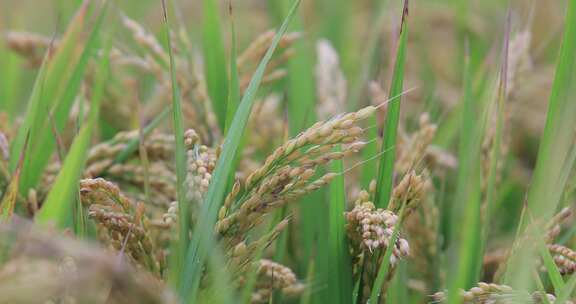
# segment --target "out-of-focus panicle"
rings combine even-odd
[[[271,149],[271,145],[283,139],[283,134],[286,128],[286,124],[282,116],[282,112],[281,105],[282,99],[279,94],[272,94],[265,97],[261,101],[256,103],[250,117],[248,128],[250,130],[249,143],[244,150],[249,149],[246,153],[252,154],[256,152],[264,151],[268,151]]]
[[[397,214],[404,205],[405,209],[404,211],[406,216],[410,215],[418,207],[420,202],[424,196],[427,188],[431,188],[431,186],[426,184],[431,182],[422,175],[417,175],[415,171],[409,171],[403,178],[394,188],[390,202],[388,205],[388,209]]]
[[[6,303],[49,303],[53,301],[60,303],[88,303],[96,301],[115,304],[126,303],[126,299],[139,303],[176,303],[175,298],[159,279],[146,272],[125,263],[118,257],[88,243],[57,235],[50,229],[39,229],[19,218],[15,218],[9,223],[0,225],[0,247],[8,259],[0,268],[0,290],[2,294],[2,301]]]
[[[251,65],[258,63],[264,55],[268,49],[271,44],[275,34],[277,34],[272,29],[261,34],[253,40],[251,44],[240,54],[238,56],[237,61],[238,67],[241,71]],[[297,32],[293,32],[287,34],[282,37],[279,43],[278,47],[281,49],[286,49],[292,46],[296,40],[298,40],[301,36],[301,34]]]
[[[89,150],[84,177],[89,178],[103,177],[118,184],[122,188],[138,189],[141,191],[132,191],[125,193],[130,197],[138,201],[146,202],[151,210],[157,209],[164,212],[170,203],[175,200],[175,175],[173,166],[174,144],[174,139],[173,135],[157,132],[153,132],[145,138],[143,145],[139,145],[135,151],[129,155],[121,162],[117,161],[119,156],[123,153],[132,140],[138,139],[138,130],[120,132],[111,140],[95,145]],[[60,163],[54,163],[48,167],[43,177],[39,193],[39,200],[43,199],[49,189],[60,169]],[[143,147],[146,151],[149,163],[148,169],[141,163],[139,150]],[[144,196],[145,178],[146,173],[150,176],[150,194],[149,200]]]
[[[398,174],[403,174],[414,168],[424,160],[428,149],[436,133],[437,127],[435,124],[431,123],[428,113],[423,113],[419,119],[419,128],[415,133],[410,136],[405,136],[401,139],[398,150],[398,159],[395,165],[395,169]]]
[[[98,144],[91,148],[88,154],[86,174],[93,176],[99,176],[109,169],[116,159],[127,147],[132,140],[138,139],[138,129],[133,131],[119,132],[112,140]],[[144,146],[151,162],[158,161],[169,160],[173,157],[174,151],[174,139],[173,135],[166,134],[158,132],[152,132],[144,141]],[[139,157],[139,151],[137,150],[128,156],[128,160]]]
[[[488,183],[488,180],[491,168],[491,162],[494,157],[493,150],[496,139],[497,109],[496,105],[492,104],[489,111],[490,115],[488,119],[489,120],[489,124],[486,129],[481,147],[481,174],[482,172],[481,186],[482,192],[486,192]],[[495,183],[499,184],[502,178],[502,173],[504,166],[504,162],[502,161],[508,152],[509,148],[509,142],[507,134],[509,130],[504,130],[501,134],[500,146],[499,148],[500,152],[498,156],[500,160],[497,162],[495,170]]]
[[[273,229],[261,236],[257,239],[248,243],[245,241],[235,244],[234,247],[230,247],[229,244],[223,244],[227,247],[232,248],[229,254],[230,262],[229,272],[235,277],[241,279],[243,274],[250,270],[250,268],[254,263],[258,253],[262,250],[267,248],[271,243],[277,239],[281,232],[282,232],[287,228],[289,221],[288,219],[284,219],[275,225]]]
[[[428,169],[436,175],[440,174],[444,174],[449,170],[454,169],[458,166],[458,161],[456,157],[444,149],[437,146],[432,145],[437,129],[437,125],[431,122],[430,115],[425,112],[420,115],[418,121],[418,129],[409,135],[402,131],[397,146],[398,159],[395,163],[395,170],[396,174],[401,176],[406,174],[411,170],[421,171],[423,167]],[[383,101],[388,100],[383,96]]]
[[[287,70],[280,68],[278,68],[267,73],[262,79],[261,84],[264,85],[270,84],[280,80],[284,78],[288,75]],[[250,78],[246,77],[245,77],[241,80],[243,81],[240,86],[241,90],[244,91],[248,87]]]
[[[38,67],[42,63],[46,50],[52,43],[52,47],[56,48],[58,44],[58,39],[52,39],[43,35],[27,32],[22,32],[10,31],[5,34],[5,39],[7,47],[27,60],[27,64],[31,67]]]
[[[0,131],[0,161],[6,162],[7,161],[10,159],[10,149],[7,137],[6,136],[3,132]]]
[[[419,204],[419,210],[415,211],[413,215],[406,218],[404,225],[404,230],[406,237],[410,241],[411,253],[410,266],[418,270],[418,278],[422,280],[424,284],[424,289],[428,294],[436,290],[437,282],[441,280],[439,252],[440,252],[439,243],[440,211],[434,200],[434,195],[429,190],[427,193]]]
[[[501,110],[497,103],[491,103],[487,111],[489,111],[488,122],[481,148],[482,188],[484,192],[487,186],[491,163],[494,156],[492,153],[496,138],[496,126],[499,115],[502,115],[502,120],[503,128],[500,135],[501,137],[499,149],[501,154],[497,156],[501,159],[505,158],[509,151],[512,138],[510,123],[513,115],[517,108],[523,108],[527,106],[515,102],[517,92],[521,89],[522,84],[534,66],[530,55],[531,33],[528,29],[517,33],[510,41],[508,50],[506,82],[505,103],[502,108],[503,113],[497,113]],[[496,165],[495,171],[496,184],[499,184],[502,177],[504,162],[499,160]]]
[[[507,89],[506,94],[513,98],[514,92],[518,89],[518,85],[523,82],[527,75],[533,68],[533,64],[530,51],[532,36],[531,32],[528,30],[517,32],[510,41],[508,53]]]
[[[155,59],[160,61],[163,66],[167,66],[168,60],[168,55],[163,48],[154,35],[150,33],[140,24],[124,15],[123,14],[122,19],[123,25],[129,30],[131,31],[133,39],[143,48],[149,52]]]
[[[295,297],[302,294],[305,286],[297,280],[297,277],[291,269],[285,266],[270,260],[263,259],[257,262],[259,263],[257,272],[258,276],[255,289],[252,295],[251,302],[254,303],[269,303],[272,296],[273,292],[278,291],[284,296]]]
[[[316,47],[318,62],[315,69],[318,101],[317,109],[318,115],[320,119],[326,119],[344,111],[345,111],[347,92],[347,85],[346,80],[340,68],[339,56],[336,51],[328,40],[322,39],[317,42]]]
[[[419,119],[419,127],[413,134],[403,136],[399,146],[399,158],[395,166],[396,173],[398,178],[402,177],[394,188],[387,209],[397,214],[404,207],[404,230],[413,248],[414,257],[411,261],[411,265],[415,265],[419,270],[419,278],[423,283],[423,288],[431,292],[437,287],[433,284],[439,279],[437,254],[438,250],[438,223],[439,211],[434,201],[432,179],[432,175],[437,173],[438,169],[446,169],[445,165],[439,165],[439,158],[447,155],[444,151],[438,150],[439,156],[432,156],[430,152],[432,148],[431,144],[437,129],[436,125],[431,123],[428,113],[423,113]]]
[[[228,253],[229,262],[228,270],[235,282],[240,286],[246,283],[246,274],[255,270],[257,274],[257,279],[255,289],[252,295],[251,303],[264,303],[268,302],[273,292],[280,292],[285,296],[292,297],[300,295],[304,289],[304,285],[299,283],[294,273],[287,267],[277,263],[267,260],[256,260],[260,252],[268,247],[273,241],[277,239],[281,232],[285,230],[288,225],[288,219],[285,219],[276,224],[272,230],[247,244],[245,240],[238,243],[226,243],[227,239],[224,239],[224,247],[229,248]]]
[[[205,80],[202,69],[202,58],[193,55],[185,55],[176,49],[174,51],[176,76],[182,99],[183,114],[187,123],[185,127],[194,127],[207,144],[213,144],[220,139],[220,131],[217,126],[216,118],[212,110],[210,100],[206,90]],[[165,108],[170,100],[171,92],[171,83],[168,63],[169,59],[166,51],[153,34],[147,31],[142,25],[123,15],[122,20],[124,25],[132,34],[133,39],[140,48],[147,52],[143,55],[126,54],[116,57],[113,63],[117,65],[123,65],[134,66],[155,76],[156,80],[156,88],[150,101],[146,105],[145,113],[149,116],[154,116]],[[279,71],[267,76],[264,82],[273,81],[279,77],[283,77]],[[175,41],[180,40],[184,46],[189,44],[182,36],[171,33]],[[176,43],[171,46],[175,48],[180,45]]]
[[[121,193],[117,186],[101,178],[96,179],[85,179],[80,182],[80,191],[81,201],[83,205],[88,211],[88,216],[95,221],[99,230],[99,234],[101,241],[115,249],[122,252],[138,265],[142,265],[154,273],[159,275],[161,264],[158,260],[152,238],[149,232],[148,221],[143,204],[134,204],[126,197]]]
[[[274,37],[275,32],[271,30],[262,34],[255,39],[242,53],[238,55],[237,62],[238,68],[240,75],[240,87],[243,91],[247,86],[254,71],[257,65],[268,49]],[[279,42],[277,54],[267,66],[263,79],[263,83],[269,83],[280,79],[286,76],[286,71],[280,68],[294,53],[291,47],[301,37],[300,33],[292,32],[284,35]]]
[[[272,29],[261,34],[257,37],[252,42],[242,53],[238,55],[237,59],[237,63],[239,68],[243,68],[247,65],[252,61],[256,61],[263,56],[268,47],[272,41],[275,33]]]
[[[3,112],[0,112],[0,197],[2,197],[5,190],[9,182],[11,174],[9,169],[10,153],[10,141],[12,136],[12,128],[8,124],[9,119],[7,114]]]
[[[216,116],[211,106],[212,105],[207,90],[205,76],[200,68],[202,65],[198,62],[194,61],[187,64],[191,65],[189,73],[183,73],[178,77],[179,81],[179,85],[183,94],[183,100],[189,102],[183,102],[183,111],[190,121],[195,123],[186,126],[190,128],[194,128],[203,139],[205,144],[215,145],[222,135],[223,130],[219,130]]]
[[[550,294],[544,294],[540,292],[535,292],[531,293],[515,290],[509,286],[490,283],[479,282],[477,286],[465,291],[464,290],[460,291],[460,296],[464,304],[491,304],[524,303],[540,304],[547,303],[551,303],[555,301],[556,297]],[[445,303],[447,300],[447,296],[446,292],[437,292],[432,297],[434,303]],[[566,301],[565,304],[573,304],[573,301]]]
[[[145,174],[149,174],[150,198],[150,204],[164,209],[175,197],[175,177],[173,169],[166,162],[152,162],[147,169],[143,164],[114,164],[107,170],[104,176],[113,180],[127,187],[134,187],[143,190],[146,186]],[[134,192],[129,195],[140,201],[146,201],[145,192]]]
[[[433,145],[429,145],[426,151],[426,162],[429,168],[437,174],[444,174],[447,170],[451,170],[457,168],[458,164],[458,160],[455,156],[444,149]]]

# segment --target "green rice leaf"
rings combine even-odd
[[[539,241],[539,247],[540,255],[543,261],[544,266],[546,270],[554,288],[555,293],[558,294],[563,290],[565,284],[561,274],[553,259],[552,255],[550,253],[547,249],[546,246],[542,240]]]
[[[189,242],[190,218],[190,203],[186,196],[185,180],[186,176],[187,160],[187,156],[184,141],[184,130],[181,97],[177,81],[176,69],[170,34],[170,26],[168,22],[168,16],[166,2],[162,0],[163,20],[163,30],[164,37],[168,50],[171,81],[172,99],[173,128],[175,135],[175,154],[176,182],[178,206],[178,241],[172,245],[174,254],[171,257],[172,272],[169,277],[173,280],[177,280],[180,275],[180,267],[183,263],[183,261]]]
[[[378,207],[387,207],[391,195],[394,178],[394,166],[396,150],[395,146],[396,144],[397,132],[400,114],[400,102],[394,102],[389,104],[384,127],[384,136],[380,151],[383,153],[380,159],[377,181],[375,204]],[[393,76],[389,94],[391,99],[402,94],[403,89],[404,65],[406,54],[406,48],[408,32],[407,24],[408,12],[408,0],[405,0],[404,4],[400,36],[397,50]]]
[[[230,0],[229,5],[230,26],[231,38],[230,67],[230,86],[228,94],[226,120],[224,134],[227,134],[235,114],[241,98],[241,91],[239,81],[239,75],[237,61],[237,52],[236,31],[232,7],[232,3]],[[240,155],[241,155],[245,140],[243,140],[239,146],[237,153],[237,157],[233,166],[236,167],[240,161]],[[228,190],[234,182],[235,175],[233,171],[228,178],[229,179]]]
[[[20,62],[17,57],[17,55],[10,52],[4,43],[0,42],[0,111],[6,112],[11,121],[15,120],[18,108],[19,94],[18,90],[22,77],[22,69],[19,68]]]
[[[203,14],[202,33],[203,51],[207,89],[221,130],[225,130],[225,125],[227,113],[226,105],[228,97],[228,81],[225,49],[223,43],[220,19],[218,9],[218,1],[214,0],[203,0]]]
[[[568,281],[563,289],[559,292],[555,302],[553,303],[556,304],[563,304],[567,302],[570,298],[572,294],[576,287],[576,274],[573,274]]]
[[[459,154],[459,165],[457,185],[452,214],[451,224],[455,227],[463,220],[467,224],[458,229],[453,229],[451,237],[453,244],[453,253],[457,258],[457,264],[453,265],[449,272],[448,293],[448,303],[459,303],[460,299],[457,290],[469,288],[475,280],[479,271],[480,259],[479,254],[481,238],[481,223],[480,219],[481,209],[480,168],[480,149],[483,127],[483,116],[477,114],[481,108],[475,100],[472,90],[472,72],[470,66],[470,57],[467,52],[465,61],[464,78],[463,107],[461,119]]]
[[[346,195],[343,171],[344,166],[342,160],[336,160],[331,163],[332,171],[339,174],[329,185],[329,254],[330,263],[332,266],[328,275],[329,279],[328,284],[329,293],[333,299],[332,303],[352,303],[352,278],[351,259],[349,255],[347,238],[345,228]],[[334,265],[339,265],[339,267],[334,267]]]
[[[230,65],[229,69],[230,73],[230,86],[228,94],[228,98],[226,111],[226,115],[225,134],[227,133],[229,127],[232,122],[235,113],[241,98],[241,94],[239,82],[239,77],[237,61],[237,51],[236,32],[234,19],[231,1],[229,7],[231,38]]]

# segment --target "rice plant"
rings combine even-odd
[[[553,1],[405,1],[256,0],[252,1],[114,0],[58,1],[0,0],[0,303],[492,303],[576,303],[576,269],[576,119],[576,0]]]

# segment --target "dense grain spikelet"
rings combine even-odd
[[[350,238],[354,244],[359,247],[361,252],[368,252],[372,253],[378,250],[385,251],[389,244],[396,223],[399,219],[393,212],[381,209],[376,209],[372,202],[364,202],[355,206],[354,209],[346,213],[346,229]],[[399,238],[396,242],[393,252],[393,254],[390,258],[390,263],[393,267],[401,258],[409,255],[409,247],[408,243],[405,239]]]
[[[368,201],[370,196],[367,191],[361,191],[355,203],[355,207],[349,212],[345,213],[346,223],[346,230],[350,240],[352,255],[354,262],[354,272],[356,277],[362,276],[364,287],[362,294],[363,299],[368,299],[379,269],[393,234],[396,223],[400,219],[392,211],[381,209],[376,209],[372,202]],[[390,268],[382,289],[384,293],[389,283],[394,274],[396,266],[400,259],[408,256],[410,252],[408,241],[400,237],[395,242],[389,262]]]

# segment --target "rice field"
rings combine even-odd
[[[354,0],[123,0],[0,0],[0,303],[334,303],[561,304],[576,302],[576,0]]]

